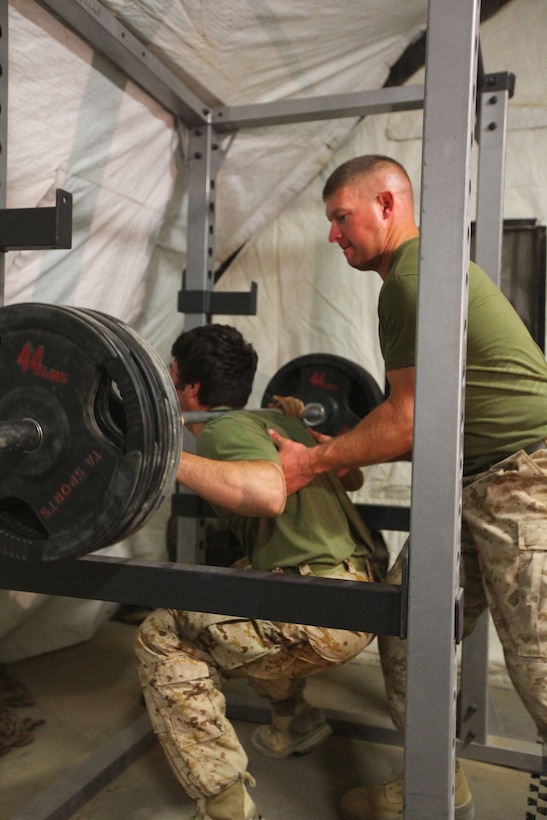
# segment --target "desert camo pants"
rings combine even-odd
[[[530,455],[521,451],[478,474],[464,478],[461,550],[461,585],[464,589],[464,637],[470,633],[484,610],[489,608],[503,648],[507,669],[514,686],[535,722],[541,737],[547,741],[547,450],[539,450]],[[395,726],[402,731],[404,726],[406,642],[392,636],[379,636],[379,647],[390,709]],[[401,583],[400,555],[385,579],[388,583]]]
[[[247,677],[258,694],[269,698],[272,703],[295,699],[302,694],[305,677],[336,666],[355,657],[374,637],[368,633],[250,619],[165,609],[152,612],[142,624],[136,638],[137,668],[151,722],[176,777],[188,795],[195,800],[217,794],[241,777],[247,777],[247,756],[225,714],[225,700],[221,690],[221,679]],[[372,580],[366,573],[354,570],[352,574],[336,574],[329,577],[366,581]]]

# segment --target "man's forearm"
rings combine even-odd
[[[412,415],[401,415],[399,409],[390,404],[389,400],[384,402],[359,422],[357,426],[347,433],[332,439],[309,451],[309,469],[315,474],[346,468],[361,467],[407,458],[412,448]]]
[[[205,458],[183,451],[177,473],[177,481],[206,500],[241,515],[274,517],[283,511],[286,499],[286,489],[282,471],[277,464],[267,461],[220,461]]]

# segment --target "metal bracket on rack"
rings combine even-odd
[[[67,249],[72,247],[72,194],[57,188],[56,195],[56,203],[54,207],[23,208],[5,209],[0,210],[0,251],[60,249]]]
[[[509,98],[512,98],[514,94],[516,77],[513,73],[505,71],[479,75],[479,92],[495,92],[508,91]]]
[[[257,299],[257,284],[253,281],[249,293],[227,292],[217,292],[206,290],[180,290],[178,297],[178,309],[181,313],[236,315],[256,315]]]

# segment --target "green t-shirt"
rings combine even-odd
[[[544,355],[509,302],[484,271],[471,262],[469,276],[464,438],[464,472],[472,473],[484,465],[510,455],[528,444],[547,436],[547,365]],[[415,364],[415,347],[418,256],[418,238],[402,244],[393,255],[388,274],[381,289],[378,307],[380,342],[387,371]]]
[[[217,515],[226,521],[239,540],[255,570],[270,571],[277,567],[295,567],[302,563],[322,563],[336,565],[352,555],[368,554],[373,550],[370,534],[339,481],[333,474],[328,473],[314,478],[310,484],[294,494],[288,496],[284,512],[274,518],[241,516],[216,506]],[[241,460],[265,460],[280,464],[277,451],[268,433],[268,428],[274,428],[282,435],[310,446],[314,443],[304,424],[295,418],[280,413],[265,411],[234,411],[208,421],[197,438],[196,451],[200,456],[228,461]]]

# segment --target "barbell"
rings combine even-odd
[[[181,410],[169,371],[153,348],[124,322],[93,310],[26,302],[0,309],[0,378],[3,388],[0,400],[0,556],[27,561],[45,561],[78,557],[114,544],[141,528],[159,508],[174,484],[182,446]],[[304,417],[309,425],[332,436],[351,427],[383,399],[381,392],[367,372],[345,359],[325,354],[311,354],[286,364],[268,385],[262,403],[264,409],[274,395],[295,395],[305,403]],[[209,419],[216,411],[208,411],[194,421]],[[185,422],[192,423],[187,412]]]
[[[316,427],[326,420],[326,410],[319,402],[312,402],[303,406],[300,418],[308,427]],[[217,418],[230,412],[228,408],[221,410],[197,411],[185,411],[183,414],[185,424],[203,423],[213,418]],[[272,407],[267,408],[248,408],[248,412],[258,413],[262,410],[266,409],[270,412],[283,414],[283,409]]]

